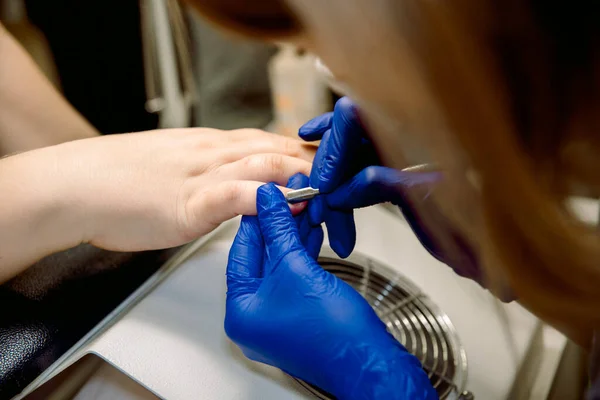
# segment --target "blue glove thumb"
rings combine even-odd
[[[272,183],[261,187],[257,193],[258,217],[244,217],[230,253],[227,275],[228,288],[225,324],[226,333],[242,350],[247,357],[279,368],[294,376],[313,384],[341,399],[355,400],[376,399],[398,400],[406,398],[424,400],[436,399],[435,391],[417,359],[406,351],[386,330],[385,326],[365,299],[349,285],[323,269],[304,248],[297,225],[282,194]]]
[[[323,228],[319,225],[313,226],[310,222],[308,210],[305,210],[294,218],[297,225],[301,241],[312,258],[316,260],[318,258],[324,238]],[[293,189],[300,189],[309,186],[309,178],[301,173],[297,173],[290,178],[286,187]]]
[[[306,250],[300,238],[300,234],[297,224],[292,215],[281,191],[273,184],[268,184],[260,187],[257,192],[257,207],[259,224],[267,254],[270,261],[269,265],[274,268],[286,261],[286,258],[309,258],[304,264],[308,267],[316,265]],[[275,271],[270,270],[266,270],[263,275],[269,275]]]

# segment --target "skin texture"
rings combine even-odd
[[[212,230],[222,222],[239,214],[255,214],[256,189],[263,183],[272,182],[284,185],[290,176],[298,172],[309,173],[315,147],[256,130],[221,131],[208,129],[177,129],[98,138],[96,130],[76,112],[46,79],[23,49],[0,24],[0,114],[0,155],[18,154],[0,159],[0,186],[3,197],[0,212],[0,282],[6,281],[44,256],[84,243],[90,243],[109,250],[132,251],[166,248],[186,243]],[[305,206],[293,206],[294,213]]]
[[[86,242],[108,250],[135,251],[173,247],[186,243],[211,231],[221,223],[239,214],[256,215],[256,190],[262,183],[273,182],[283,186],[294,173],[310,173],[313,149],[298,141],[255,130],[220,131],[211,129],[176,129],[162,131],[85,139],[20,154],[0,161],[0,185],[3,189],[3,206],[0,210],[0,281],[6,280],[43,256]],[[297,205],[292,210],[299,211],[305,205]]]

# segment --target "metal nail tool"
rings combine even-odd
[[[319,194],[319,189],[315,189],[310,187],[300,189],[291,191],[286,194],[286,198],[287,202],[291,204],[295,204],[303,202],[309,200],[313,198]]]
[[[320,194],[319,190],[311,187],[307,187],[296,190],[293,190],[287,193],[285,197],[288,203],[295,204],[310,200],[311,199]],[[409,167],[402,169],[402,171],[411,172],[427,172],[431,171],[435,169],[435,165],[431,164],[422,164]]]

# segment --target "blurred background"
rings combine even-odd
[[[103,134],[123,133],[158,128],[198,126],[228,129],[254,127],[295,136],[298,127],[309,119],[331,109],[335,98],[315,69],[313,59],[293,49],[279,49],[273,45],[253,42],[224,34],[202,20],[177,0],[116,0],[94,1],[64,0],[0,0],[0,20],[31,54],[50,79],[76,108]]]

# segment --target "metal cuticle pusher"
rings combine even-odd
[[[302,188],[297,190],[293,190],[287,193],[285,197],[286,197],[287,202],[291,204],[295,204],[303,202],[311,199],[318,195],[319,195],[319,189],[315,189],[310,187],[305,187],[307,188]]]
[[[288,192],[285,197],[288,203],[295,204],[310,200],[320,194],[319,190],[311,187],[306,187]],[[433,170],[435,170],[435,166],[432,164],[422,164],[405,168],[401,171],[410,172],[427,172]]]

